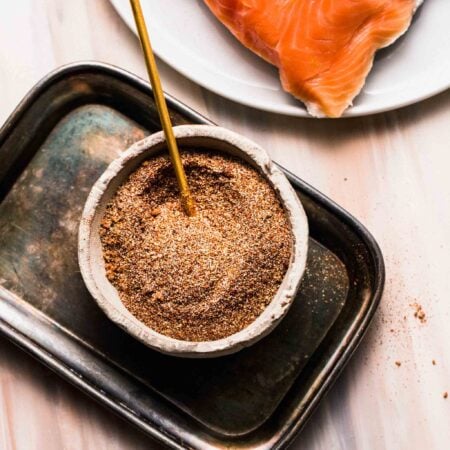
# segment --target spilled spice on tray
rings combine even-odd
[[[130,312],[149,327],[165,335],[182,340],[199,341],[219,339],[240,331],[254,321],[271,301],[279,287],[289,264],[293,239],[288,219],[275,191],[255,169],[237,159],[219,154],[184,149],[182,158],[197,209],[196,216],[188,217],[180,206],[178,187],[168,157],[164,155],[157,156],[143,163],[118,190],[115,196],[108,205],[102,221],[100,233],[108,279],[117,288],[122,302]]]

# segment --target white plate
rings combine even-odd
[[[142,5],[150,32],[154,50],[160,58],[182,74],[204,87],[231,100],[260,109],[289,115],[307,117],[306,111],[301,103],[282,91],[277,70],[242,46],[214,17],[201,0],[142,0]],[[425,0],[407,33],[392,46],[379,52],[373,69],[362,92],[357,98],[353,107],[346,112],[344,116],[359,116],[389,110],[416,102],[450,88],[450,0]],[[134,23],[128,0],[110,0],[125,22],[135,31]]]

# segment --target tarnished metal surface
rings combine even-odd
[[[10,169],[0,181],[0,192],[4,197],[0,207],[0,283],[5,303],[0,309],[0,320],[9,324],[53,355],[52,367],[58,370],[58,361],[79,375],[81,381],[97,386],[98,392],[90,393],[106,403],[104,396],[125,416],[168,444],[197,447],[223,446],[268,448],[277,443],[286,443],[304,420],[329,378],[327,363],[335,357],[334,370],[342,364],[343,359],[353,349],[377,303],[382,283],[382,266],[377,267],[360,226],[304,184],[296,184],[309,217],[312,236],[307,270],[299,295],[287,316],[273,333],[254,346],[231,356],[210,360],[184,360],[162,355],[147,348],[130,337],[109,321],[92,300],[82,282],[77,263],[77,228],[84,201],[93,183],[112,159],[133,142],[156,130],[155,110],[144,105],[152,102],[136,83],[113,74],[112,69],[87,67],[75,74],[69,70],[54,83],[47,120],[41,119],[37,134],[29,135],[29,130],[19,130],[31,117],[23,116],[7,134],[4,130],[0,144],[0,157]],[[174,123],[202,120],[173,103]],[[10,161],[7,154],[14,149],[23,157]]]

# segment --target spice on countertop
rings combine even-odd
[[[443,398],[446,399],[448,398],[448,392],[444,392],[443,394]]]
[[[432,363],[434,365],[436,365],[436,362],[433,358]]]
[[[273,187],[253,168],[237,159],[222,154],[183,150],[182,159],[197,208],[196,216],[188,217],[181,209],[176,181],[168,156],[161,155],[144,162],[119,189],[108,205],[102,221],[100,233],[107,277],[116,288],[125,307],[140,320],[155,331],[174,338],[192,341],[216,340],[238,332],[253,322],[264,310],[273,298],[281,283],[290,261],[293,239],[288,218]]]
[[[395,361],[396,366],[399,367],[401,366],[401,362],[399,361]]]
[[[426,321],[426,316],[425,312],[420,304],[416,303],[412,303],[414,304],[409,305],[415,309],[414,313],[414,317],[420,320],[421,323],[425,323]]]

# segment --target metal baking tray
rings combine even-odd
[[[285,171],[301,198],[309,219],[311,238],[307,269],[300,292],[288,314],[274,332],[255,345],[234,355],[210,360],[186,360],[163,355],[149,349],[133,339],[108,320],[88,294],[80,275],[77,260],[77,229],[82,208],[91,186],[112,159],[130,144],[159,129],[158,119],[149,84],[131,74],[105,64],[83,63],[65,67],[51,74],[37,85],[20,104],[0,131],[0,332],[82,390],[155,438],[173,448],[283,448],[292,441],[350,357],[367,329],[379,302],[384,282],[383,258],[374,239],[362,225],[341,208],[309,185]],[[167,97],[174,124],[211,122],[171,97]]]

